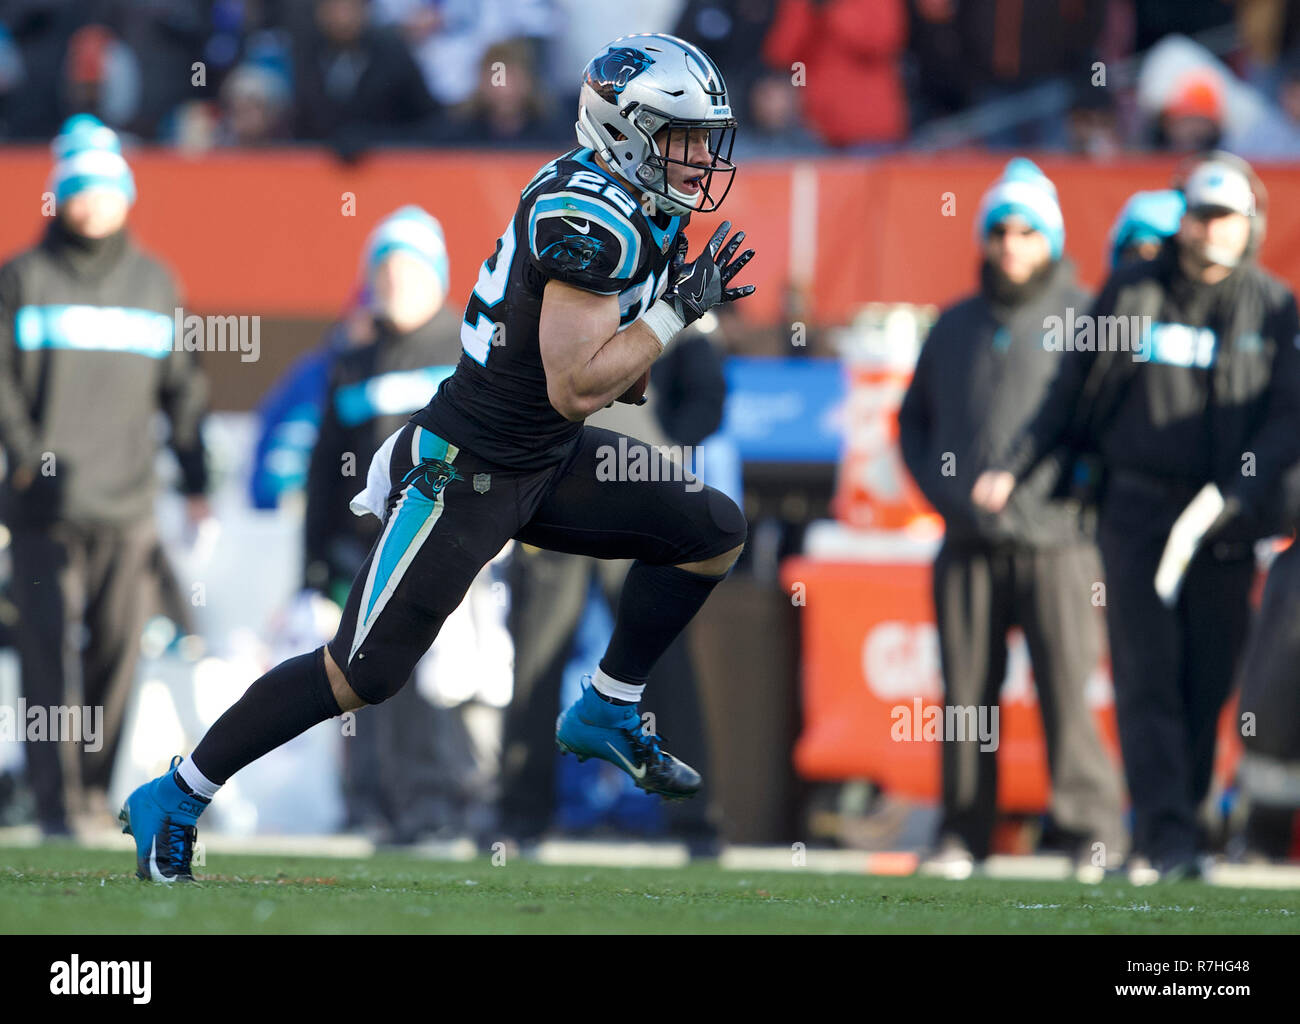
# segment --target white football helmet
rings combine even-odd
[[[636,188],[655,195],[657,207],[673,215],[714,212],[721,204],[734,180],[735,167],[730,158],[736,130],[723,77],[714,62],[698,47],[671,35],[656,33],[623,36],[613,41],[586,65],[575,129],[580,143],[593,149],[613,171]],[[707,165],[687,162],[690,131],[707,130],[710,160]],[[669,165],[685,166],[698,171],[691,191],[675,188],[668,179]],[[726,175],[726,186],[715,196],[711,186],[715,172]],[[654,141],[654,135],[666,127],[669,131],[663,151]]]

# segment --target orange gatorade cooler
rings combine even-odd
[[[833,507],[836,516],[843,524],[860,529],[909,529],[922,525],[941,529],[941,522],[906,470],[899,448],[897,414],[913,373],[921,337],[934,318],[931,307],[870,305],[839,341],[845,357],[848,382],[844,416],[844,444]]]

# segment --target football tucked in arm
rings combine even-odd
[[[648,367],[644,374],[636,381],[621,395],[616,400],[616,402],[637,405],[642,404],[650,379],[651,371]]]

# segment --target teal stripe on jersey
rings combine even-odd
[[[391,371],[339,388],[334,394],[334,407],[339,420],[345,427],[352,427],[380,416],[413,412],[427,404],[439,384],[454,372],[454,366],[435,366],[402,371]]]
[[[544,195],[534,202],[529,221],[529,243],[534,256],[539,256],[536,245],[536,224],[539,213],[550,213],[569,210],[576,216],[589,217],[599,223],[624,241],[622,259],[613,276],[617,279],[626,279],[635,271],[640,255],[640,242],[638,234],[626,220],[609,207],[572,192]]]
[[[17,348],[27,351],[46,349],[123,352],[161,359],[172,352],[174,332],[174,318],[151,310],[129,307],[68,304],[19,307],[15,317]]]

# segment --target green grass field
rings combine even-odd
[[[1196,883],[1137,888],[1119,880],[1094,886],[1071,882],[976,879],[961,883],[925,879],[726,870],[705,862],[678,869],[551,866],[516,860],[497,868],[486,860],[457,864],[382,854],[366,860],[220,855],[196,871],[208,880],[197,886],[168,887],[140,882],[133,875],[132,854],[126,843],[120,853],[70,847],[0,848],[0,933],[729,933],[1300,933],[1300,892],[1218,888]]]

